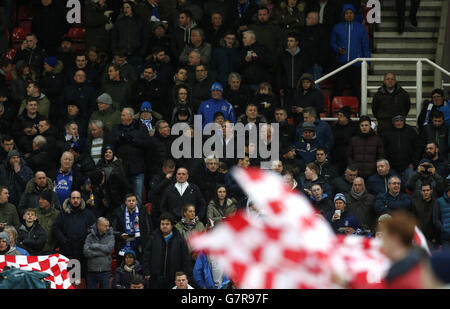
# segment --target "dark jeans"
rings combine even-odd
[[[99,284],[100,289],[109,289],[110,285],[110,273],[111,272],[108,271],[104,272],[89,272],[88,271],[86,283],[87,281],[87,289],[98,289],[97,285]]]
[[[395,1],[396,9],[399,21],[404,21],[405,14],[406,8],[406,0],[397,0]],[[420,4],[420,0],[410,0],[411,3],[410,8],[410,16],[416,16]]]

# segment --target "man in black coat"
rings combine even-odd
[[[348,166],[344,173],[344,175],[333,179],[332,182],[333,191],[333,195],[340,193],[346,194],[349,193],[352,187],[354,179],[358,176],[358,170],[356,166],[352,165],[351,165],[349,166]]]
[[[311,1],[307,1],[305,9],[305,13],[307,14],[312,11],[319,12],[319,23],[324,27],[327,32],[328,36],[330,36],[332,30],[335,24],[340,23],[342,16],[342,1],[322,0],[313,0]],[[323,5],[323,11],[321,8]]]
[[[448,125],[444,121],[444,115],[442,111],[436,110],[430,114],[431,122],[423,127],[423,130],[421,136],[426,143],[431,142],[435,142],[439,149],[439,157],[447,157],[448,153],[449,145],[448,139],[449,135],[449,129]]]
[[[144,184],[144,174],[146,170],[146,159],[145,155],[150,140],[149,137],[148,130],[142,122],[134,119],[134,110],[131,108],[124,108],[121,113],[121,123],[113,127],[111,134],[111,139],[117,156],[122,159],[125,172],[130,184],[131,184],[140,204],[142,202],[142,195]]]
[[[192,172],[193,177],[191,179],[200,189],[206,203],[208,203],[215,198],[216,194],[216,187],[220,184],[224,184],[224,174],[219,172],[219,159],[212,157],[207,157],[201,165],[200,165],[194,170]]]
[[[179,167],[176,172],[176,183],[167,187],[165,190],[161,199],[161,208],[163,212],[167,212],[174,216],[176,222],[180,221],[182,216],[181,210],[184,205],[189,204],[195,205],[198,216],[201,221],[205,221],[206,209],[206,203],[198,186],[193,183],[187,181],[189,177],[189,174],[187,169],[183,167]]]
[[[169,119],[169,115],[171,112],[170,106],[168,104],[168,88],[166,84],[157,78],[158,73],[156,67],[152,65],[148,65],[144,67],[143,73],[143,77],[134,83],[132,87],[132,102],[131,107],[138,111],[143,101],[149,101],[152,105],[152,111],[161,114],[163,117],[163,119]]]
[[[242,78],[240,74],[236,72],[231,72],[228,78],[228,83],[224,85],[224,89],[223,96],[224,100],[228,101],[233,106],[235,113],[236,119],[240,116],[245,113],[246,106],[250,100],[250,94],[248,90],[242,87]]]
[[[35,209],[26,209],[23,216],[24,224],[22,224],[18,230],[18,236],[16,242],[17,245],[24,249],[28,251],[31,256],[35,256],[42,255],[47,239],[47,235],[46,231],[42,228],[37,220],[37,215]]]
[[[191,85],[191,101],[192,107],[195,113],[199,110],[198,109],[202,102],[207,100],[211,98],[211,87],[214,81],[214,77],[209,70],[208,66],[203,64],[198,64],[200,65],[195,66],[195,81]]]
[[[138,204],[136,197],[133,193],[125,194],[124,203],[123,205],[115,210],[113,215],[112,226],[113,227],[116,240],[115,246],[119,256],[123,257],[124,252],[128,249],[133,249],[140,258],[142,255],[144,246],[148,239],[148,238],[152,231],[152,226],[145,208],[142,204]]]
[[[150,288],[155,289],[168,289],[172,287],[175,279],[175,272],[182,271],[186,273],[188,277],[192,279],[192,264],[188,249],[186,242],[182,236],[175,227],[175,221],[170,214],[164,213],[159,219],[159,227],[151,235],[144,248],[143,261],[142,265],[145,278],[150,281]]]
[[[80,261],[81,265],[81,270],[82,278],[86,270],[85,263],[85,259],[83,253],[83,248],[86,237],[89,232],[89,228],[97,221],[94,215],[90,210],[86,208],[86,204],[81,197],[81,193],[78,191],[72,191],[69,198],[65,200],[62,206],[62,210],[58,215],[53,225],[53,234],[56,240],[60,250],[59,253],[70,259],[76,259]]]
[[[436,169],[436,171],[443,179],[447,178],[450,172],[449,170],[448,161],[445,156],[440,154],[440,148],[437,144],[436,142],[432,141],[426,143],[425,149],[424,158],[429,159],[433,165]]]
[[[86,81],[86,73],[83,69],[79,69],[75,71],[73,77],[74,83],[66,86],[62,94],[61,107],[65,107],[67,103],[74,100],[78,102],[80,109],[82,115],[88,119],[97,106],[97,94],[95,89],[90,85]],[[64,111],[62,110],[59,112],[64,113]]]
[[[30,64],[31,68],[35,72],[37,76],[40,76],[40,73],[43,67],[44,60],[47,56],[46,52],[38,45],[38,38],[36,34],[30,33],[25,38],[17,52],[14,58],[14,63],[17,65],[18,62]]]
[[[387,133],[382,135],[386,159],[388,159],[392,168],[402,176],[402,183],[406,183],[414,172],[414,168],[418,163],[420,161],[423,150],[423,141],[413,128],[405,124],[405,120],[403,116],[399,115],[392,118],[393,128],[385,131]]]

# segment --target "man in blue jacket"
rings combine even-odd
[[[299,123],[296,128],[297,136],[297,140],[302,137],[303,125],[304,122],[309,122],[313,123],[315,128],[315,134],[316,138],[321,146],[329,153],[333,149],[334,143],[334,138],[333,133],[329,124],[319,118],[317,112],[313,106],[303,108],[303,115],[304,121]]]
[[[375,203],[375,213],[379,216],[385,213],[390,212],[396,210],[402,210],[410,212],[412,211],[412,200],[410,196],[405,193],[401,192],[401,179],[397,176],[392,176],[388,181],[388,192],[379,194],[376,196]]]
[[[211,85],[211,98],[203,102],[202,103],[199,108],[197,114],[202,116],[202,125],[203,129],[208,123],[214,123],[214,114],[219,111],[223,113],[225,120],[229,120],[235,123],[236,119],[233,107],[231,104],[223,99],[223,88],[221,84],[216,82]]]
[[[347,3],[343,8],[343,13],[344,21],[335,25],[331,34],[330,45],[336,56],[336,65],[339,67],[359,57],[370,58],[369,39],[364,26],[355,20],[355,15],[356,11],[353,5]],[[361,66],[359,61],[348,68],[338,73],[335,79],[335,96],[342,96],[345,83],[345,81],[350,81],[353,95],[357,96],[360,102]]]

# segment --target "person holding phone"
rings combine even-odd
[[[334,196],[334,203],[335,209],[326,213],[325,217],[330,223],[332,228],[336,234],[348,234],[352,232],[352,234],[357,233],[359,229],[359,223],[357,218],[351,213],[346,209],[347,202],[344,194],[339,193]],[[349,227],[355,231],[353,232]]]

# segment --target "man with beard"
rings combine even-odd
[[[429,159],[433,165],[436,169],[436,171],[441,177],[445,179],[449,174],[448,161],[444,156],[440,155],[440,149],[436,142],[432,141],[427,143],[426,144],[425,149],[424,158]]]

